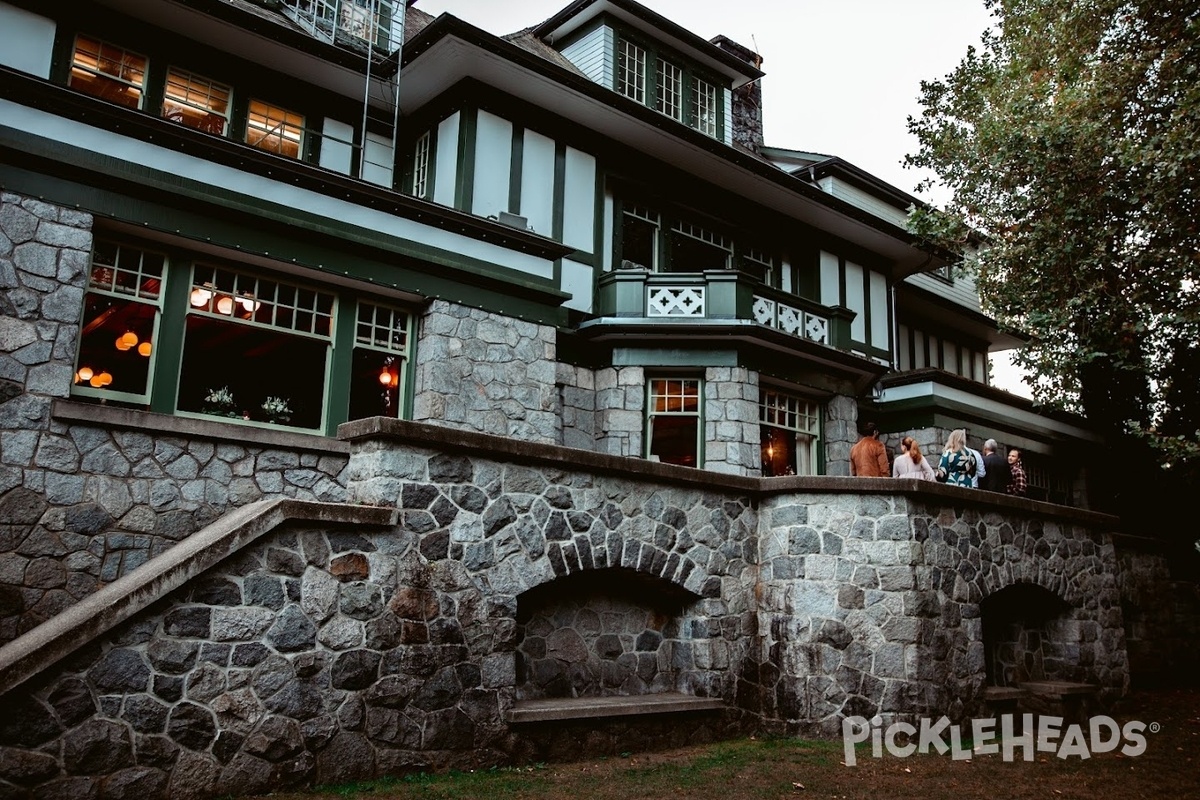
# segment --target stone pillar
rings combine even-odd
[[[853,397],[838,395],[830,399],[825,406],[824,434],[825,446],[825,474],[833,476],[849,476],[849,450],[857,440],[857,423],[858,405]]]
[[[599,368],[595,373],[596,451],[611,455],[640,457],[644,456],[645,407],[645,373],[642,367]]]
[[[435,301],[422,319],[416,347],[414,420],[543,443],[557,443],[561,437],[556,384],[556,329],[443,301]]]
[[[742,368],[707,368],[705,375],[705,403],[703,412],[705,423],[705,453],[704,468],[718,472],[758,477],[761,473],[758,373]]]
[[[559,362],[557,366],[557,384],[561,414],[561,445],[588,450],[596,450],[596,397],[595,370]]]

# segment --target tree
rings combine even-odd
[[[1036,376],[1035,401],[1082,412],[1114,442],[1122,476],[1137,466],[1155,478],[1195,479],[1200,461],[1200,5],[1194,0],[984,0],[996,23],[948,77],[921,83],[922,114],[907,121],[920,146],[905,164],[933,172],[922,191],[942,183],[953,195],[944,209],[917,211],[912,228],[936,244],[961,249],[978,242],[977,280],[985,306],[1001,325],[1028,337],[1014,361]]]

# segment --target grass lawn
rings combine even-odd
[[[628,800],[632,798],[680,798],[718,800],[784,798],[816,798],[946,800],[965,798],[1094,800],[1098,798],[1200,798],[1200,689],[1141,691],[1131,695],[1114,715],[1119,723],[1134,720],[1157,725],[1157,732],[1146,732],[1146,752],[1133,758],[1116,752],[1061,759],[1052,753],[1038,752],[1034,761],[1005,763],[999,755],[955,760],[948,754],[873,758],[869,744],[859,745],[856,767],[845,766],[842,742],[773,738],[750,738],[706,746],[565,764],[521,766],[469,773],[419,774],[352,785],[321,788],[305,794],[272,795],[277,800],[318,800],[342,797],[358,800],[447,800],[475,798]]]

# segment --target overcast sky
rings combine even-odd
[[[942,77],[952,70],[991,22],[982,0],[640,0],[645,6],[708,40],[722,34],[758,52],[764,59],[763,97],[765,138],[767,145],[838,156],[912,194],[922,175],[901,166],[904,156],[917,148],[906,128],[907,116],[919,114],[920,81]],[[418,0],[417,7],[434,16],[447,12],[494,34],[507,34],[541,22],[568,5],[571,0]],[[1016,389],[1019,380],[1000,358],[995,368],[997,386]],[[940,196],[936,193],[920,197],[936,204]]]

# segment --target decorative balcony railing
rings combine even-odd
[[[855,313],[841,307],[827,307],[763,285],[749,276],[732,270],[717,270],[700,273],[653,273],[641,268],[613,271],[600,278],[596,312],[605,317],[683,320],[748,320],[798,338],[834,347],[848,347],[849,324]]]
[[[831,344],[831,328],[829,316],[818,314],[761,296],[755,296],[753,307],[754,320],[761,324],[778,329],[791,335],[826,344]]]

